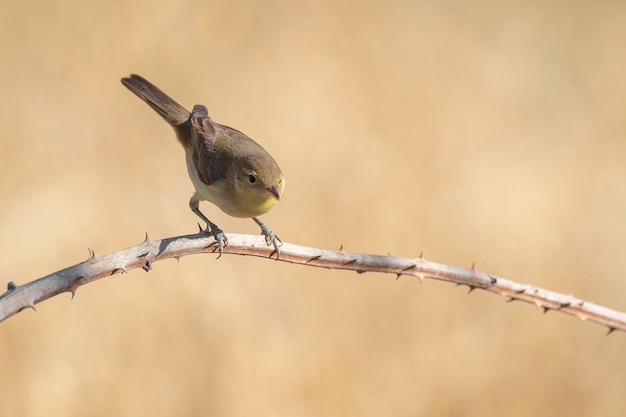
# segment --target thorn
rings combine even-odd
[[[345,255],[344,246],[342,243],[338,251],[338,252],[343,255],[344,253]]]
[[[205,230],[201,227],[200,223],[197,223],[197,224],[199,228],[199,233],[203,233],[204,231]]]
[[[149,272],[150,271],[152,267],[151,268],[151,263],[148,259],[145,264],[142,266],[142,270],[143,269],[147,272]]]
[[[345,266],[353,264],[357,262],[358,260],[358,258],[355,258],[350,260],[346,262],[345,261],[343,265]]]
[[[551,308],[552,307],[544,306],[542,307],[541,307],[543,311],[543,314],[546,314]]]
[[[7,292],[9,292],[13,291],[17,288],[16,284],[12,281],[10,281],[7,285]]]
[[[356,271],[358,274],[362,274],[366,272],[365,270],[357,270]]]
[[[321,258],[323,256],[320,254],[314,256],[305,262],[308,263],[314,261],[315,261]]]
[[[424,259],[424,253],[422,250],[420,253],[419,259],[423,261]]]
[[[475,263],[476,262],[472,262],[471,269],[470,267],[471,271],[476,272]]]
[[[490,279],[490,283],[491,285],[495,285],[497,282],[497,278],[495,276],[488,274],[487,274]]]
[[[606,332],[605,337],[608,336],[616,330],[617,330],[617,328],[610,326],[608,328],[607,334]]]
[[[387,252],[387,254],[389,257],[393,257],[392,256],[390,252]]]
[[[422,284],[426,276],[424,273],[418,273],[420,274],[416,274],[416,276],[418,279],[420,283],[421,284]]]
[[[91,261],[95,256],[95,252],[90,248],[88,248],[89,254],[89,256],[86,261],[87,262]]]
[[[72,288],[67,291],[70,292],[71,296],[71,300],[73,300],[74,296],[75,296],[76,288]]]
[[[396,273],[396,281],[400,279],[399,278],[403,275],[400,273]]]
[[[114,268],[111,273],[111,276],[119,272],[122,274],[127,273],[127,270],[123,267],[117,267],[119,268]]]
[[[510,303],[511,302],[516,301],[516,299],[506,296],[504,296],[505,300],[506,303]]]
[[[145,234],[145,238],[143,242],[142,243],[142,244],[149,243],[150,241],[147,231]]]
[[[403,273],[409,271],[411,269],[417,268],[415,267],[418,265],[414,264],[412,264],[408,266],[401,270],[400,273]]]
[[[472,293],[477,287],[470,285],[468,285],[469,288],[467,293],[468,295]]]
[[[33,302],[31,300],[28,305],[25,307],[33,309],[35,311],[37,311]]]
[[[180,257],[176,256],[174,256],[174,258],[177,262],[178,264],[180,261]]]

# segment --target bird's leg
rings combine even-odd
[[[199,199],[197,194],[194,194],[189,203],[191,210],[207,224],[207,229],[204,231],[213,235],[218,245],[219,249],[220,257],[223,252],[224,247],[228,245],[228,241],[222,230],[216,225],[207,218],[199,209]]]
[[[279,248],[282,244],[282,240],[271,230],[262,221],[255,217],[252,219],[260,226],[262,233],[265,237],[266,242],[268,246],[273,245],[278,258],[280,255],[280,250]]]

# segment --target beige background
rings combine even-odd
[[[626,2],[369,1],[61,2],[10,0],[0,3],[0,251],[0,279],[21,284],[86,259],[89,247],[102,254],[139,243],[147,231],[153,239],[195,232],[197,219],[186,206],[193,189],[185,171],[183,153],[166,124],[118,82],[131,71],[145,76],[186,106],[204,103],[217,121],[237,127],[261,143],[279,162],[288,179],[284,200],[263,219],[286,241],[313,246],[416,257],[423,250],[428,260],[481,269],[507,278],[573,294],[622,311],[626,310],[626,58]],[[505,304],[496,296],[432,281],[322,270],[241,257],[198,256],[157,263],[149,274],[139,270],[82,287],[73,301],[65,293],[0,324],[0,416],[623,416],[626,411],[626,333],[604,338],[605,328],[552,312],[544,316],[533,305]],[[258,233],[253,221],[229,218],[205,203],[201,208],[227,232]]]

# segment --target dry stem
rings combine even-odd
[[[626,331],[626,314],[567,295],[507,280],[475,269],[465,269],[426,261],[423,257],[409,258],[353,253],[342,250],[326,250],[285,243],[281,248],[280,261],[325,268],[352,270],[358,272],[378,272],[414,276],[422,281],[425,277],[468,286],[470,291],[478,288],[501,295],[507,301],[519,300],[534,304],[545,312],[553,310],[572,315],[584,321],[588,320],[607,327],[609,333],[617,330]],[[141,244],[109,254],[97,256],[91,251],[88,260],[20,286],[10,282],[7,291],[0,298],[0,322],[27,308],[35,309],[34,305],[63,292],[70,292],[73,296],[77,288],[95,280],[141,267],[148,272],[154,263],[161,260],[202,253],[215,252],[215,240],[204,233],[182,236],[153,241],[146,238]],[[227,234],[228,244],[223,253],[276,258],[273,247],[267,247],[264,237],[256,235]]]

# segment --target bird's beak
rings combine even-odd
[[[272,186],[268,188],[265,189],[269,193],[278,201],[280,200],[281,196],[280,192],[276,186]]]

